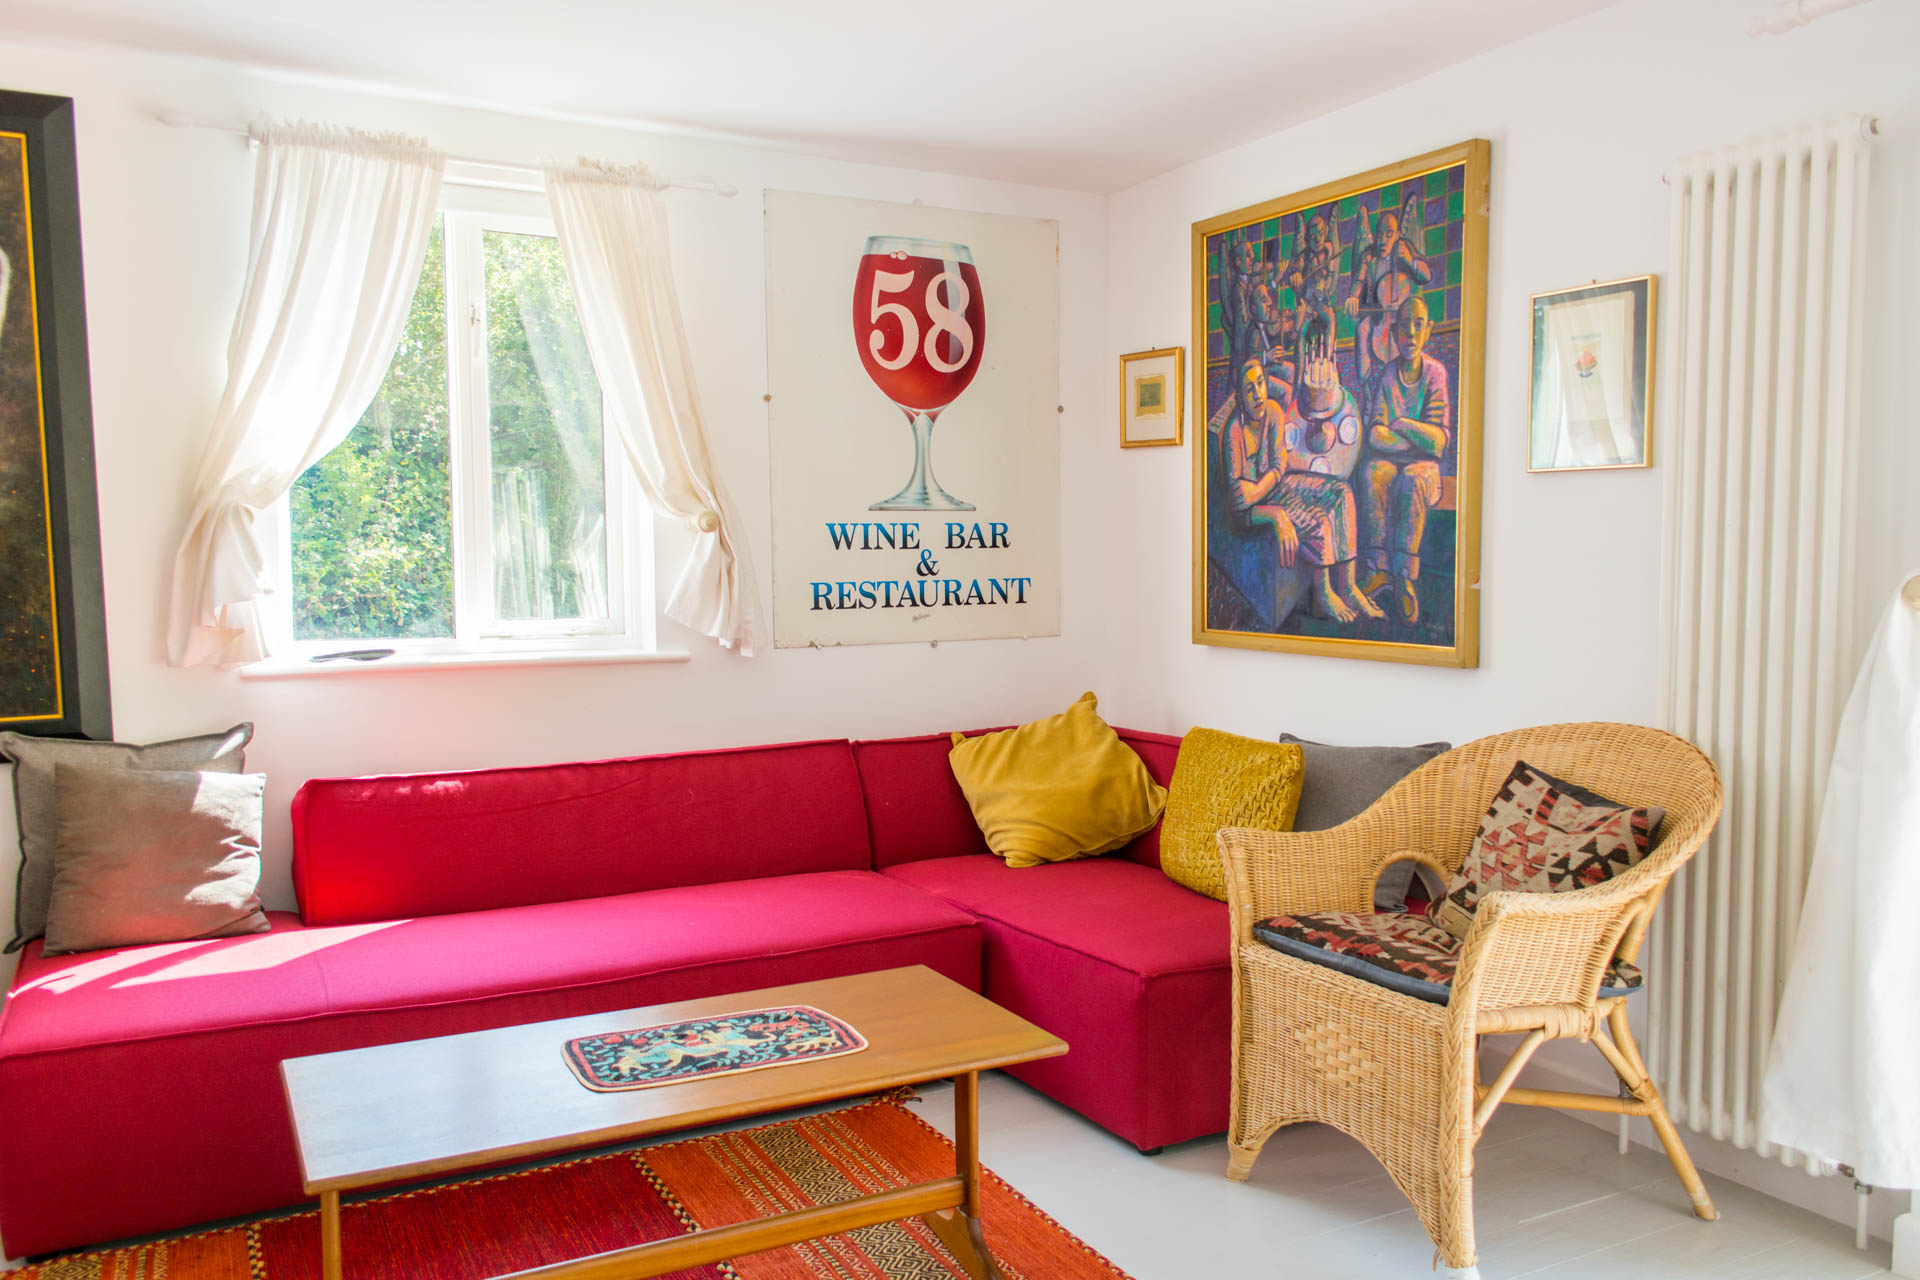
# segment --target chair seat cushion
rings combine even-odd
[[[1450,996],[1461,944],[1447,931],[1422,915],[1407,913],[1354,913],[1330,912],[1275,916],[1253,925],[1254,938],[1279,952],[1332,968],[1427,1002],[1445,1004]],[[1616,960],[1609,970],[1600,992],[1603,997],[1625,996],[1642,986],[1642,974],[1636,966]]]

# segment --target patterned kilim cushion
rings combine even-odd
[[[1476,842],[1432,910],[1433,920],[1455,938],[1464,940],[1483,891],[1555,892],[1585,888],[1611,878],[1643,859],[1665,812],[1660,808],[1630,808],[1554,777],[1522,761],[1516,763],[1481,822]]]
[[[1346,913],[1332,912],[1275,916],[1254,925],[1254,938],[1277,951],[1345,972],[1399,992],[1435,1003],[1448,1002],[1461,944],[1452,935],[1422,915],[1407,913]],[[1610,968],[1600,992],[1601,996],[1625,996],[1642,984],[1642,974],[1636,966],[1618,961]]]
[[[630,1090],[843,1055],[867,1048],[865,1037],[837,1018],[811,1006],[787,1006],[728,1014],[578,1038],[564,1042],[565,1059],[579,1081],[589,1089],[601,1092]]]

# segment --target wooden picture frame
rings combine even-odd
[[[0,580],[0,729],[52,736],[112,737],[110,698],[87,354],[73,104],[69,98],[0,90],[0,273],[6,280],[0,287],[0,559],[9,570]]]
[[[1172,347],[1124,354],[1120,358],[1120,443],[1123,448],[1178,446],[1184,442],[1184,348]]]
[[[1649,274],[1532,295],[1528,459],[1528,472],[1636,469],[1651,467],[1657,277]]]
[[[1472,140],[1192,224],[1194,479],[1192,638],[1195,643],[1453,667],[1477,666],[1481,466],[1490,143]]]

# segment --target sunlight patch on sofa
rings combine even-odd
[[[240,944],[209,949],[159,971],[139,974],[113,984],[118,988],[168,981],[198,978],[269,969],[316,954],[329,948],[409,922],[398,920],[361,925],[260,934],[237,940]]]

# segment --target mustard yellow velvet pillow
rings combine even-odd
[[[1064,713],[1007,730],[969,738],[955,732],[949,762],[989,847],[1012,867],[1029,867],[1107,852],[1119,848],[1152,828],[1164,808],[1167,791],[1156,783],[1141,760],[1098,715],[1095,694],[1087,692]]]
[[[1216,837],[1219,830],[1233,826],[1289,832],[1293,827],[1304,780],[1304,751],[1298,744],[1271,742],[1195,727],[1182,740],[1169,790],[1160,848],[1161,868],[1168,877],[1190,889],[1223,901],[1227,897],[1223,868]]]

